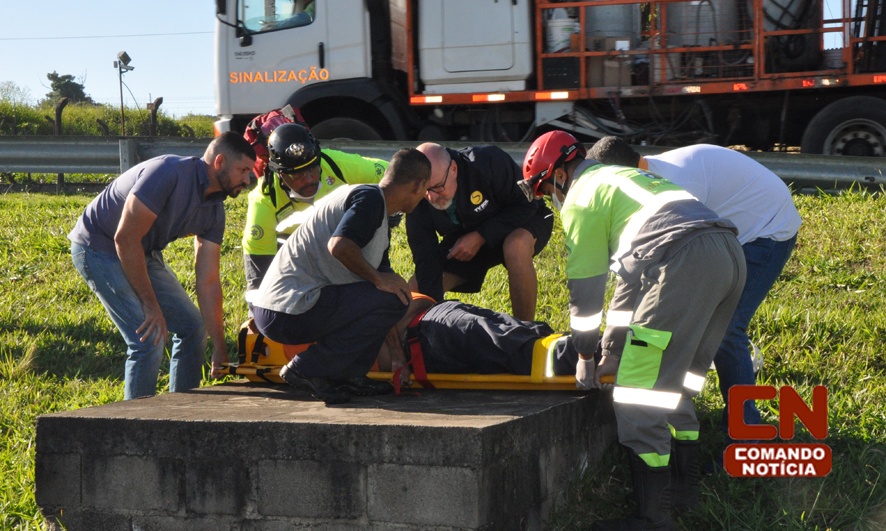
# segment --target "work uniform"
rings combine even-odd
[[[740,384],[753,385],[755,381],[754,366],[750,355],[747,331],[751,319],[782,271],[794,248],[801,220],[789,189],[779,177],[758,162],[739,152],[718,146],[700,144],[668,151],[655,156],[644,157],[651,172],[666,178],[685,189],[721,217],[731,220],[737,226],[739,242],[743,248],[747,270],[747,280],[741,298],[714,359],[724,403],[727,402],[729,387]],[[747,424],[760,424],[761,416],[753,400],[747,400],[744,406],[744,419]],[[728,424],[728,408],[724,408],[721,430],[726,431]]]
[[[634,168],[601,165],[590,160],[580,163],[562,209],[562,219],[568,251],[567,272],[570,295],[570,322],[577,351],[588,356],[595,351],[603,318],[603,307],[608,271],[617,274],[617,284],[606,317],[606,329],[602,342],[603,355],[621,357],[613,394],[620,441],[651,467],[664,467],[669,462],[672,431],[677,439],[698,440],[698,424],[691,400],[703,387],[705,373],[721,340],[745,282],[745,266],[733,223],[721,218],[674,183]]]
[[[538,254],[547,244],[553,228],[553,215],[541,200],[529,202],[517,184],[522,178],[519,168],[510,155],[495,146],[475,146],[458,151],[446,149],[457,165],[457,190],[451,207],[445,211],[436,209],[425,199],[406,218],[406,232],[415,265],[415,274],[419,292],[441,301],[444,297],[442,278],[444,271],[454,274],[467,281],[452,291],[466,293],[479,293],[488,269],[503,263],[503,244],[506,237],[517,228],[526,228],[536,239],[534,254]],[[467,262],[446,258],[450,249],[461,236],[476,230],[486,241],[471,261]]]
[[[343,186],[318,203],[313,212],[283,245],[273,260],[253,302],[255,324],[264,335],[274,341],[285,344],[314,343],[292,360],[303,377],[346,378],[365,375],[372,366],[387,332],[406,312],[408,305],[404,305],[397,295],[378,290],[374,285],[347,269],[327,248],[332,237],[348,238],[359,246],[365,260],[379,271],[392,272],[388,259],[389,236],[384,195],[378,185]]]
[[[417,338],[420,344],[425,369],[428,373],[461,374],[469,373],[486,374],[510,373],[521,375],[530,375],[532,369],[533,351],[536,341],[555,334],[547,323],[518,320],[509,315],[457,301],[450,300],[438,303],[424,312],[419,319],[412,322],[407,334]],[[552,362],[553,375],[574,375],[577,354],[568,341],[561,341],[556,344]]]
[[[346,184],[377,184],[381,180],[388,165],[387,161],[334,150],[323,150],[321,154],[319,188],[313,198],[300,198],[293,195],[278,176],[267,182],[271,176],[270,169],[249,194],[246,221],[242,240],[247,286],[247,301],[250,297],[249,292],[257,289],[278,249],[277,225],[294,214],[304,215],[297,222],[306,218],[315,202]]]

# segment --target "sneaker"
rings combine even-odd
[[[754,374],[756,375],[761,369],[763,367],[764,361],[762,351],[752,342],[750,342],[750,352],[752,360]],[[712,361],[709,370],[716,370],[713,360]]]
[[[279,375],[289,385],[297,389],[306,391],[312,395],[316,399],[324,401],[327,405],[343,403],[350,401],[351,395],[341,391],[332,386],[326,378],[305,378],[299,374],[297,367],[291,366],[288,364],[281,368]]]
[[[750,344],[751,348],[752,360],[754,373],[755,375],[762,369],[764,362],[762,351],[756,345],[751,342]]]
[[[358,396],[374,396],[388,394],[394,391],[391,383],[387,381],[381,381],[372,379],[366,376],[356,376],[348,378],[331,380],[331,384],[336,390]]]

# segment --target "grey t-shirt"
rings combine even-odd
[[[368,263],[381,271],[385,266],[389,240],[384,195],[377,185],[360,185],[356,186],[342,186],[316,203],[314,212],[286,241],[276,255],[253,301],[254,306],[292,315],[302,314],[314,306],[319,298],[323,287],[334,285],[342,285],[364,280],[349,270],[328,251],[328,242],[334,236],[344,236],[354,240],[361,248],[361,252]],[[346,231],[343,224],[352,226]]]
[[[157,219],[141,242],[146,253],[162,250],[171,242],[180,238],[193,235],[218,244],[222,243],[225,221],[223,202],[226,196],[222,191],[204,199],[204,193],[210,183],[206,164],[201,158],[164,155],[143,162],[124,172],[91,201],[68,236],[69,240],[103,252],[116,253],[114,238],[128,195],[133,194],[153,212],[157,215]]]

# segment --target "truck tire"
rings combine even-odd
[[[801,153],[851,156],[886,156],[886,101],[878,98],[866,96],[854,96],[842,99],[830,104],[817,113],[809,123],[803,135],[801,143]]]
[[[311,131],[315,137],[319,139],[336,140],[383,140],[383,136],[370,125],[362,121],[353,118],[343,117],[335,117],[321,121],[315,125],[311,125]]]

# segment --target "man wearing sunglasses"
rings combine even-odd
[[[518,186],[521,179],[520,168],[510,155],[496,146],[478,146],[455,150],[432,143],[424,143],[417,148],[431,160],[432,176],[426,199],[413,212],[406,216],[406,230],[415,265],[415,275],[410,284],[413,290],[426,294],[437,300],[443,300],[444,292],[479,293],[489,268],[502,264],[507,270],[513,317],[526,321],[534,321],[537,296],[537,280],[533,259],[547,244],[553,228],[553,215],[541,200],[528,200]]]
[[[378,184],[388,165],[387,161],[334,150],[321,150],[318,142],[306,128],[299,124],[287,123],[278,126],[268,138],[269,161],[264,173],[248,197],[247,219],[242,240],[247,288],[246,300],[251,301],[279,247],[278,237],[285,238],[308,216],[315,202],[345,184]],[[285,221],[284,233],[278,234],[278,225]]]

